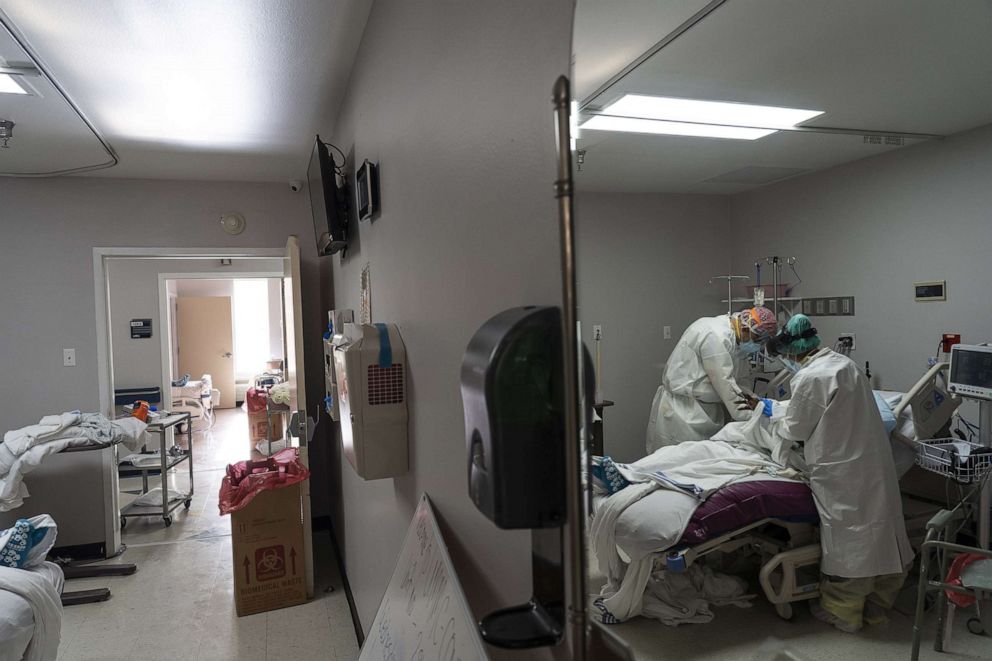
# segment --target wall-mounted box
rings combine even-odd
[[[855,298],[852,296],[844,296],[842,297],[808,298],[803,298],[802,311],[808,316],[854,316],[855,312]]]
[[[914,282],[914,300],[919,302],[942,301],[946,301],[946,281],[938,281]]]
[[[405,347],[396,324],[377,324],[371,325],[344,323],[344,339],[333,350],[337,385],[343,453],[358,475],[366,480],[395,477],[408,472],[408,439],[407,380]]]

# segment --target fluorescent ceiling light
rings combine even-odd
[[[29,92],[17,81],[17,77],[9,74],[0,74],[0,93],[17,94],[25,95]]]
[[[774,129],[746,128],[731,126],[664,121],[607,115],[597,115],[592,117],[580,127],[583,129],[688,136],[751,140],[755,140],[776,132]]]
[[[604,114],[625,117],[743,127],[781,129],[794,127],[823,113],[823,111],[768,106],[739,103],[628,94],[602,110]]]

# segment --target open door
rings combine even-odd
[[[173,377],[187,373],[194,379],[200,379],[203,374],[211,374],[213,385],[220,393],[220,403],[218,407],[226,409],[234,408],[236,399],[232,310],[232,298],[224,297],[176,297],[176,329],[178,352],[178,368]]]
[[[290,406],[292,413],[288,431],[292,445],[298,447],[302,463],[309,467],[309,444],[313,436],[316,421],[307,417],[307,407],[304,368],[304,344],[302,314],[302,297],[299,241],[297,236],[291,235],[287,240],[283,282],[285,365],[286,378],[290,389]],[[302,482],[305,568],[308,598],[314,596],[312,531],[310,495],[310,480]]]

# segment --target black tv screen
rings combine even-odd
[[[336,179],[336,165],[334,158],[327,145],[317,135],[307,172],[308,184],[315,236],[319,255],[329,255],[340,251],[347,246],[347,197],[338,187]]]

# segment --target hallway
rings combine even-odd
[[[59,657],[67,661],[166,660],[183,659],[264,661],[282,659],[349,661],[358,658],[358,649],[350,612],[328,532],[315,532],[315,599],[304,605],[238,618],[234,610],[229,518],[218,515],[218,492],[226,465],[246,457],[249,450],[246,414],[240,409],[219,410],[212,430],[194,433],[194,466],[195,494],[189,511],[176,510],[172,527],[165,527],[160,518],[130,518],[122,535],[127,551],[113,562],[137,563],[137,574],[127,577],[75,580],[67,584],[67,591],[109,586],[114,594],[108,602],[65,608]],[[188,472],[184,463],[174,470],[175,487],[188,490]],[[121,490],[140,488],[140,478],[122,479]]]

